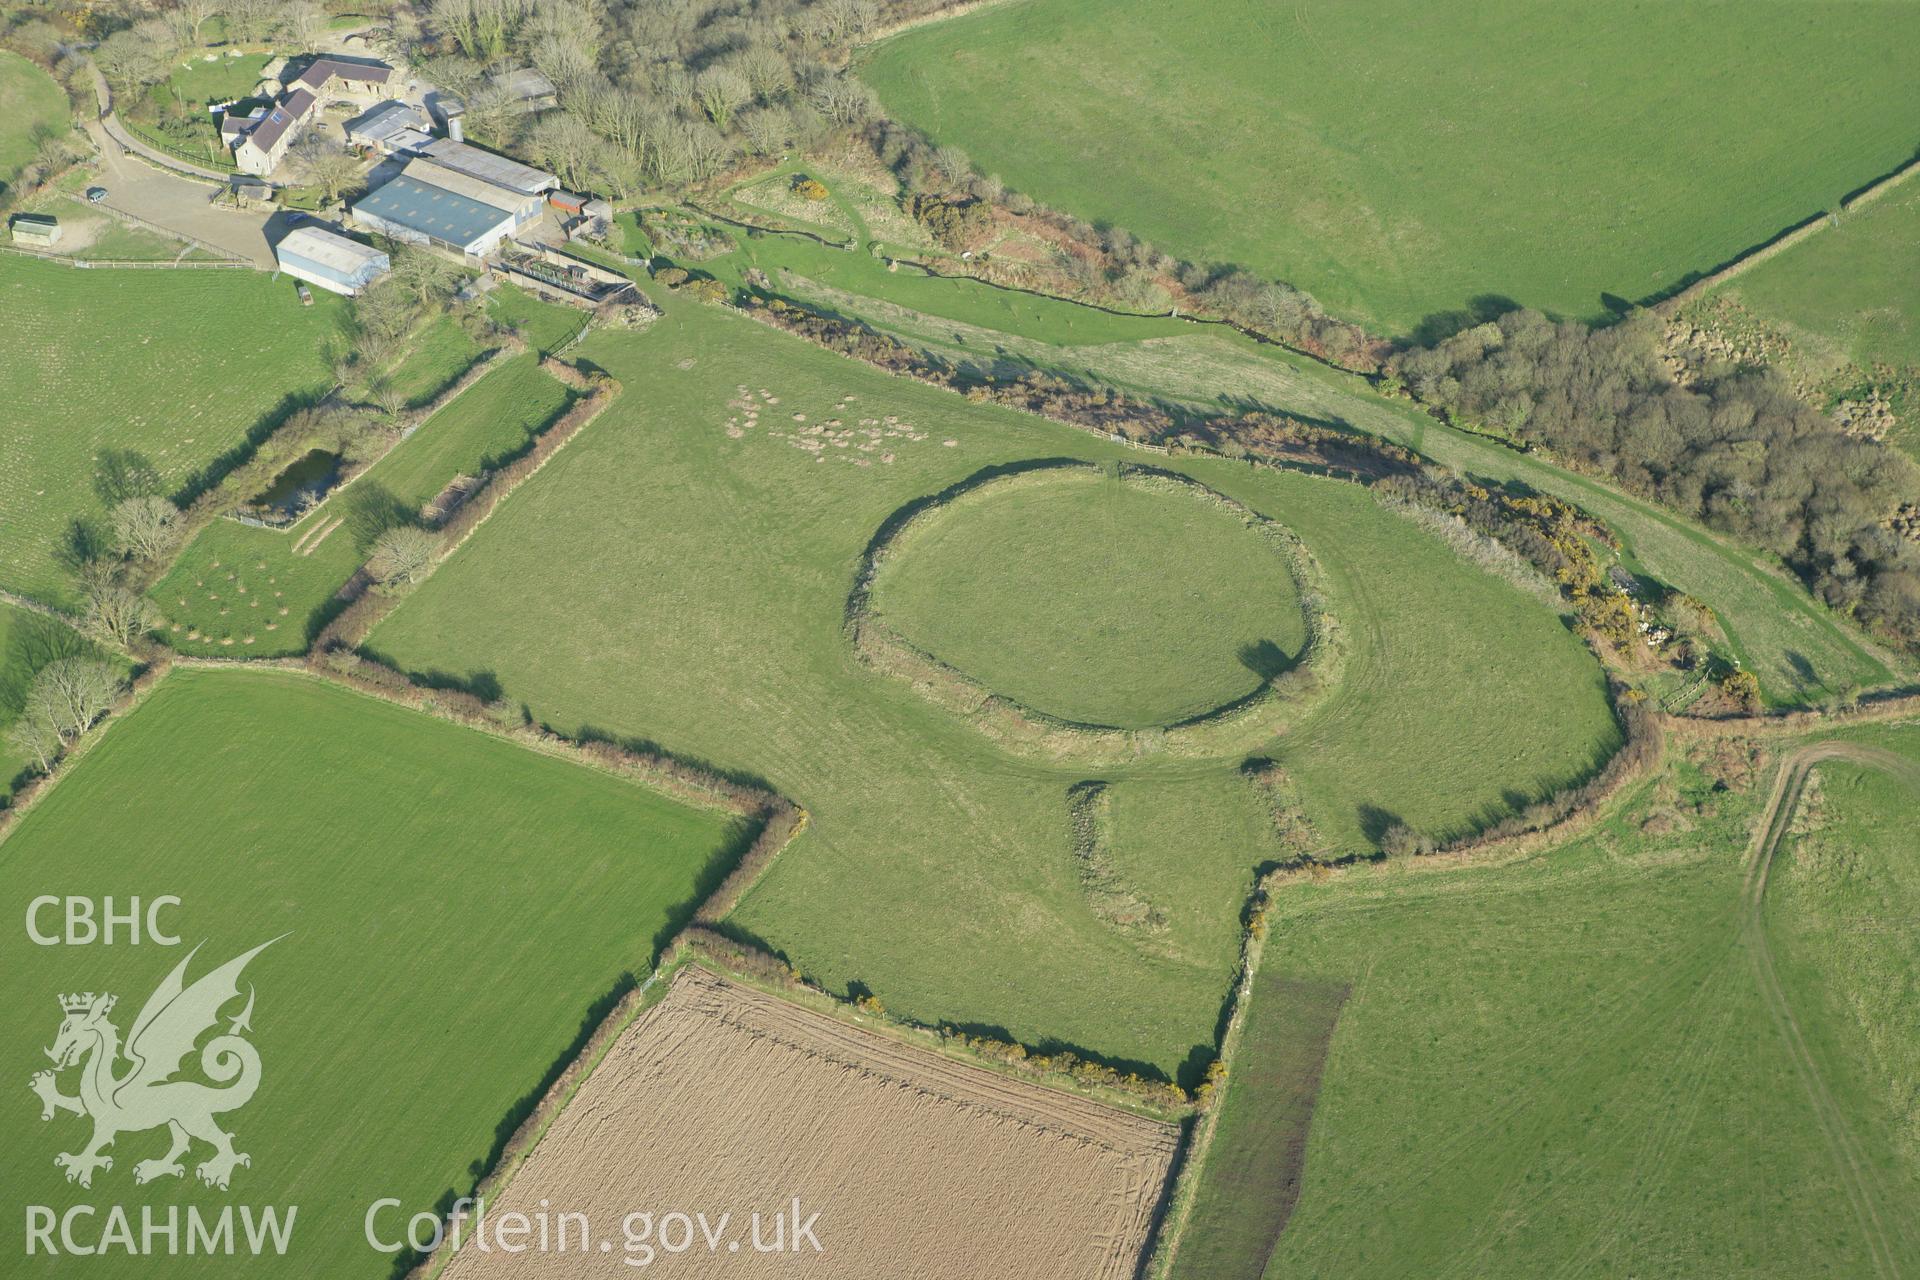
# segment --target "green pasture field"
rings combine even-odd
[[[1877,1273],[1848,1202],[1845,1179],[1755,977],[1740,901],[1749,830],[1773,780],[1770,763],[1723,792],[1694,759],[1679,759],[1671,773],[1645,786],[1620,813],[1577,842],[1504,866],[1458,869],[1388,866],[1283,887],[1277,897],[1260,977],[1350,984],[1313,1116],[1300,1200],[1264,1271],[1267,1280],[1301,1277],[1781,1276],[1869,1276]],[[1887,1108],[1848,1076],[1828,1073],[1837,1105],[1860,1137],[1883,1197],[1877,1207],[1901,1274],[1920,1265],[1920,1168],[1888,1149]],[[1230,1219],[1264,1214],[1273,1188],[1210,1177],[1198,1201]],[[1233,1083],[1214,1158],[1274,1135],[1233,1129]],[[1260,1275],[1259,1256],[1195,1275]],[[1257,1080],[1260,1063],[1247,1060],[1240,1074]],[[1803,1012],[1810,1040],[1826,1033]]]
[[[6,314],[10,340],[0,346],[0,402],[8,406],[0,441],[8,463],[0,468],[0,588],[59,602],[73,594],[56,554],[72,521],[105,518],[91,481],[104,449],[132,450],[148,457],[170,486],[181,487],[307,397],[322,393],[332,382],[325,349],[338,330],[343,308],[331,294],[307,308],[260,273],[241,271],[83,271],[9,256],[0,261],[0,313]]]
[[[1920,807],[1920,789],[1913,780],[1870,765],[1831,760],[1818,766],[1795,831],[1780,852],[1768,890],[1767,910],[1776,956],[1800,989],[1817,991],[1829,1069],[1850,1071],[1871,1094],[1885,1101],[1895,1148],[1908,1162],[1920,1162],[1920,938],[1912,924],[1920,915],[1920,867],[1914,858],[1913,815]],[[1863,744],[1894,751],[1920,770],[1920,727],[1909,725],[1848,734]]]
[[[1860,382],[1893,383],[1900,423],[1889,438],[1920,458],[1920,430],[1914,422],[1920,411],[1920,180],[1909,179],[1875,201],[1841,217],[1834,225],[1744,272],[1716,291],[1794,343],[1793,361],[1804,366],[1848,369]]]
[[[1127,1066],[1192,1081],[1204,1064],[1238,943],[1237,917],[1256,865],[1278,855],[1265,804],[1239,777],[1240,760],[1143,762],[1099,775],[1112,784],[1111,861],[1130,892],[1165,914],[1166,929],[1151,937],[1124,936],[1093,911],[1073,853],[1066,789],[1088,775],[1003,754],[974,729],[854,659],[843,630],[846,599],[862,550],[892,512],[987,467],[1038,457],[1137,458],[1092,435],[986,406],[852,363],[743,319],[670,295],[666,320],[642,334],[596,333],[578,354],[622,381],[628,392],[519,491],[370,637],[369,648],[408,670],[446,680],[485,679],[557,729],[646,737],[671,750],[760,775],[809,810],[810,826],[730,919],[835,991],[868,986],[894,1011],[1105,1055]],[[1438,835],[1466,829],[1508,803],[1585,774],[1616,739],[1595,663],[1552,614],[1507,584],[1472,568],[1349,484],[1219,462],[1190,468],[1199,479],[1297,531],[1326,567],[1331,608],[1353,637],[1343,684],[1274,750],[1295,773],[1330,841],[1362,849],[1389,813]],[[873,450],[807,446],[827,418],[888,420],[900,431]]]
[[[426,324],[411,337],[405,351],[387,373],[387,379],[399,392],[406,408],[417,409],[429,403],[456,381],[482,356],[484,349],[454,317],[443,316]]]
[[[1046,328],[1001,322],[976,308],[909,294],[899,286],[910,279],[881,272],[877,276],[788,273],[781,278],[794,296],[860,318],[901,340],[996,377],[1011,378],[1036,368],[1135,396],[1216,413],[1257,406],[1352,427],[1406,445],[1447,466],[1489,482],[1537,489],[1567,499],[1600,518],[1619,535],[1635,569],[1711,603],[1737,657],[1760,678],[1770,705],[1804,705],[1847,689],[1885,683],[1903,668],[1814,601],[1786,571],[1747,549],[1665,510],[1501,444],[1447,426],[1405,404],[1372,394],[1358,380],[1275,348],[1255,346],[1218,328],[1171,320],[1130,321],[1056,301],[1044,305],[1081,311],[1107,336],[1072,342],[1047,341]],[[784,238],[766,237],[758,251],[815,268],[824,255]],[[929,295],[957,284],[919,276],[919,286]]]
[[[48,74],[22,56],[0,50],[0,185],[7,183],[33,159],[43,135],[61,136],[70,128],[70,111],[66,94]]]
[[[458,379],[480,358],[485,349],[453,316],[444,316],[424,326],[410,338],[406,351],[386,376],[404,398],[405,407],[416,409],[427,404]],[[575,334],[580,326],[581,314],[572,309],[545,302],[510,285],[494,290],[486,304],[493,319],[517,328],[535,350],[543,354]]]
[[[227,57],[224,51],[218,51],[213,61],[205,60],[206,51],[193,50],[183,62],[175,65],[166,82],[169,93],[180,101],[195,104],[228,101],[247,97],[261,80],[265,67],[273,59],[270,53],[253,53],[235,57]]]
[[[179,652],[204,656],[275,657],[303,653],[337,608],[333,597],[371,553],[356,537],[358,531],[349,521],[320,539],[319,530],[345,514],[346,506],[338,495],[286,531],[250,526],[226,519],[214,520],[183,550],[171,570],[149,593],[162,618],[161,637]],[[300,541],[307,533],[315,534],[308,544]]]
[[[11,921],[0,987],[21,1025],[0,1058],[19,1095],[0,1121],[9,1160],[0,1187],[12,1204],[123,1203],[138,1224],[139,1205],[298,1205],[293,1242],[285,1261],[192,1257],[92,1260],[101,1274],[152,1276],[250,1275],[386,1276],[394,1260],[367,1247],[361,1221],[374,1200],[397,1196],[409,1215],[455,1187],[464,1192],[499,1141],[612,992],[650,969],[658,947],[711,885],[717,859],[739,839],[726,815],[690,809],[635,784],[293,673],[175,670],[33,809],[0,847],[0,898]],[[221,1120],[253,1163],[235,1171],[230,1194],[209,1193],[193,1180],[134,1185],[133,1164],[165,1152],[165,1131],[121,1134],[89,1191],[65,1183],[52,1157],[83,1144],[88,1128],[71,1114],[43,1124],[25,1086],[59,1025],[58,993],[91,989],[120,997],[114,1020],[124,1035],[145,998],[196,943],[190,978],[276,937],[244,974],[258,998],[250,1026],[264,1068],[257,1096]],[[19,924],[40,894],[182,899],[167,918],[185,946],[35,947]],[[21,1214],[0,1227],[13,1275],[69,1275],[70,1260],[25,1258]]]
[[[1834,225],[1738,275],[1722,288],[1762,317],[1789,327],[1798,336],[1834,346],[1851,361],[1866,368],[1878,363],[1920,367],[1920,181],[1910,179],[1877,200],[1841,217]]]
[[[476,475],[519,454],[566,409],[572,398],[567,388],[541,369],[536,355],[530,352],[503,362],[436,414],[369,472],[367,477],[383,485],[413,509],[429,501],[459,475]]]
[[[1280,550],[1228,510],[1192,495],[1149,492],[1098,474],[1075,472],[1035,477],[960,500],[907,535],[885,560],[872,593],[873,608],[905,639],[1003,695],[1063,720],[1135,728],[1177,723],[1253,693],[1275,666],[1297,657],[1307,639],[1298,594]]]
[[[968,152],[979,169],[1072,214],[1111,221],[1182,257],[1239,264],[1307,290],[1334,312],[1396,335],[1490,294],[1572,317],[1605,315],[1604,294],[1634,301],[1676,286],[1820,210],[1914,155],[1920,82],[1908,72],[1920,40],[1920,9],[1892,0],[1838,6],[1818,0],[1748,6],[1713,0],[1654,5],[1612,0],[1570,8],[1544,0],[1496,0],[1464,11],[1408,0],[1368,5],[1200,0],[1023,0],[917,28],[876,46],[859,68],[892,115]]]
[[[578,332],[586,318],[585,313],[570,307],[549,302],[511,285],[502,285],[493,290],[488,297],[488,308],[493,319],[516,329],[538,354],[548,354]]]
[[[1129,341],[1187,333],[1190,326],[1172,318],[1119,316],[1063,300],[1000,288],[978,281],[937,277],[903,264],[893,271],[867,253],[837,249],[789,236],[767,235],[758,240],[747,240],[739,250],[701,265],[703,269],[736,285],[747,267],[758,266],[770,272],[781,290],[804,293],[792,287],[795,276],[857,296],[878,299],[922,313],[944,323],[949,342],[975,330],[1008,335],[1063,347]],[[972,348],[968,354],[991,359],[993,346]]]

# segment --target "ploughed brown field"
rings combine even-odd
[[[667,997],[628,1027],[485,1214],[484,1253],[470,1236],[445,1271],[446,1280],[646,1274],[703,1277],[814,1277],[947,1280],[960,1275],[1043,1280],[1117,1280],[1135,1275],[1176,1144],[1176,1129],[1081,1098],[944,1058],[689,966],[677,976]],[[533,1224],[521,1253],[500,1250],[498,1230],[516,1212]],[[786,1246],[779,1252],[756,1250],[754,1213],[762,1250],[773,1244],[779,1214]],[[585,1215],[569,1224],[565,1251],[557,1247],[561,1213]],[[810,1237],[794,1233],[796,1196],[800,1223],[812,1219]],[[671,1214],[707,1215],[684,1228]],[[537,1248],[544,1213],[550,1247]]]

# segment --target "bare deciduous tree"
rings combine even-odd
[[[167,72],[167,53],[130,30],[123,30],[108,37],[94,48],[93,60],[116,94],[129,95],[163,78]]]
[[[126,498],[113,508],[110,515],[115,543],[124,551],[137,557],[150,559],[160,556],[174,544],[179,534],[179,512],[172,502],[156,494]]]
[[[403,392],[391,378],[382,375],[374,378],[368,385],[368,394],[375,404],[389,417],[396,416],[405,405],[406,398]]]
[[[431,24],[444,35],[454,41],[467,56],[481,62],[493,61],[506,52],[510,37],[533,6],[526,0],[433,0],[430,15]]]
[[[790,113],[782,106],[772,105],[752,109],[741,114],[739,124],[741,133],[755,153],[764,156],[776,154],[784,150],[792,137],[792,121]]]
[[[871,117],[877,108],[873,90],[850,75],[825,76],[813,86],[810,96],[815,107],[827,118],[840,125],[856,124]]]
[[[753,98],[753,91],[744,76],[725,66],[711,67],[700,73],[695,82],[695,93],[703,109],[719,130],[726,130],[734,112]]]
[[[367,566],[369,573],[382,584],[412,584],[425,575],[438,553],[440,542],[439,536],[425,529],[413,526],[404,526],[390,530],[379,537]]]
[[[316,132],[309,132],[295,147],[296,166],[309,183],[319,187],[328,203],[337,200],[343,191],[357,179],[360,173],[359,163],[352,155],[336,146],[327,138]]]
[[[279,20],[278,0],[224,0],[223,7],[229,39],[247,42],[256,42],[266,38]]]
[[[328,18],[324,9],[314,0],[292,0],[280,10],[278,25],[287,43],[298,53],[310,53],[316,51],[326,30]]]
[[[394,284],[412,295],[417,303],[422,306],[451,296],[462,276],[461,270],[452,262],[427,249],[413,247],[402,250],[391,272]]]
[[[591,186],[589,177],[600,146],[600,138],[577,116],[568,111],[547,112],[530,133],[528,145],[538,161],[557,175],[566,186],[577,189]]]
[[[107,663],[94,658],[68,657],[50,662],[35,675],[29,687],[22,718],[38,718],[53,728],[61,738],[71,741],[108,711],[124,687],[120,674]]]
[[[770,102],[789,93],[794,83],[793,72],[784,54],[777,48],[769,44],[755,43],[744,49],[734,61],[734,67],[746,80],[756,98],[763,102]]]
[[[85,589],[86,602],[84,618],[86,630],[103,640],[124,646],[151,628],[154,623],[153,607],[145,595],[126,586],[113,577],[104,573],[89,574]]]
[[[23,712],[7,734],[8,745],[16,754],[32,761],[42,773],[49,773],[63,746],[63,740],[57,729],[45,717]]]
[[[221,0],[181,0],[173,13],[186,43],[197,46],[200,42],[202,30],[206,22],[222,9]]]
[[[562,96],[570,102],[594,81],[598,73],[592,55],[579,41],[567,36],[550,34],[541,38],[530,50],[530,58],[535,68],[552,81]]]
[[[498,143],[509,141],[520,114],[518,104],[507,91],[488,86],[477,90],[465,100],[464,127],[471,134]]]

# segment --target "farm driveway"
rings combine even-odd
[[[132,156],[95,120],[86,124],[103,160],[100,183],[109,193],[104,205],[168,230],[203,241],[248,260],[264,270],[273,270],[275,265],[265,231],[269,214],[220,208],[211,204],[212,185],[157,169]]]

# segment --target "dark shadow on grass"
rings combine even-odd
[[[763,813],[747,817],[739,817],[730,823],[724,835],[696,876],[693,891],[687,899],[669,909],[667,920],[652,940],[654,964],[680,932],[693,922],[701,905],[710,899],[741,862],[766,827],[767,815]]]
[[[1292,670],[1298,665],[1299,655],[1290,655],[1272,640],[1263,639],[1240,646],[1237,656],[1242,665],[1264,682],[1270,682]]]
[[[56,539],[53,554],[54,561],[67,573],[77,575],[89,565],[114,554],[111,537],[102,522],[89,517],[77,516],[70,519]]]
[[[1388,831],[1397,826],[1405,826],[1399,815],[1387,809],[1369,803],[1358,805],[1358,822],[1362,835],[1369,843],[1378,846]]]
[[[488,669],[461,674],[435,670],[409,672],[409,680],[417,686],[439,691],[461,692],[489,704],[500,700],[503,695],[503,688],[496,674]]]
[[[1503,315],[1522,308],[1519,302],[1504,295],[1488,293],[1473,296],[1463,308],[1427,314],[1405,337],[1405,343],[1413,346],[1430,347],[1468,329],[1496,320]]]
[[[49,664],[62,658],[99,656],[99,650],[81,634],[68,625],[38,613],[20,610],[17,622],[9,632],[5,649],[0,651],[0,717],[11,717],[24,707],[29,687],[35,675]]]
[[[630,970],[621,973],[611,986],[589,1004],[572,1039],[541,1076],[538,1084],[514,1103],[496,1126],[492,1143],[486,1156],[469,1164],[468,1173],[476,1185],[495,1169],[514,1135],[565,1071],[577,1059],[599,1027],[618,1004],[638,986],[638,980]]]
[[[135,450],[110,448],[102,451],[96,464],[93,485],[96,496],[104,508],[110,510],[121,502],[134,497],[158,496],[164,492],[164,484],[157,468],[145,455]]]
[[[391,530],[416,522],[416,509],[378,481],[363,479],[349,488],[341,500],[344,510],[344,530],[359,551],[368,552],[380,537]]]
[[[606,743],[635,754],[660,756],[732,783],[753,788],[768,795],[778,795],[778,791],[766,778],[754,772],[722,766],[704,758],[670,750],[654,740],[635,736],[622,736],[589,724],[581,726],[570,735],[542,721],[540,728],[556,736],[569,737],[581,744]],[[409,679],[417,679],[416,673],[408,672]]]

